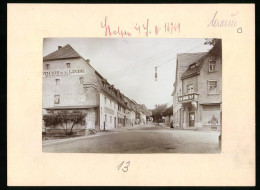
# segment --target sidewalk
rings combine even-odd
[[[44,146],[52,144],[60,143],[64,142],[68,142],[70,141],[82,139],[95,137],[100,136],[102,136],[110,133],[111,131],[99,131],[95,134],[91,135],[87,135],[76,137],[71,137],[67,138],[59,139],[46,140],[42,141],[42,145]],[[114,132],[115,132],[117,131],[112,131]]]
[[[146,126],[147,125],[143,124],[141,125],[127,126],[123,127],[110,129],[110,131],[122,131],[132,129],[138,128]]]

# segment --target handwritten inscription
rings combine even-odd
[[[168,21],[170,22],[165,22],[161,24],[155,24],[157,25],[151,24],[151,23],[150,19],[146,19],[143,23],[136,23],[128,29],[123,29],[120,25],[114,26],[108,23],[108,19],[107,15],[102,23],[101,21],[101,27],[105,32],[105,36],[113,37],[129,37],[135,35],[140,35],[148,37],[151,35],[158,35],[163,32],[169,34],[180,33],[181,29],[181,25],[180,22]]]
[[[211,22],[208,25],[208,27],[233,27],[237,26],[237,22],[236,17],[238,14],[238,12],[234,13],[231,13],[230,16],[226,17],[221,17],[218,13],[218,11],[216,11],[212,19],[211,18]]]
[[[122,166],[122,171],[125,172],[129,171],[128,170],[129,165],[130,167],[130,161],[129,161],[125,163],[125,161],[121,162],[117,167],[119,171]]]

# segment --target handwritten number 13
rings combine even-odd
[[[123,172],[127,172],[128,170],[129,164],[130,166],[130,161],[126,162],[124,167],[122,169]],[[118,170],[123,166],[125,161],[122,162],[117,166]]]

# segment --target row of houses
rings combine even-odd
[[[222,62],[221,58],[216,58],[212,57],[208,52],[204,52],[202,53],[185,53],[177,54],[176,71],[174,86],[174,89],[172,93],[173,99],[173,115],[172,119],[174,127],[181,129],[209,129],[220,130],[221,127],[222,113]]]
[[[144,104],[139,104],[132,99],[126,96],[118,89],[113,85],[108,82],[105,78],[90,65],[90,61],[85,59],[79,54],[78,54],[69,44],[63,47],[59,46],[57,50],[50,54],[43,57],[43,114],[45,114],[52,110],[54,111],[65,110],[81,110],[86,113],[85,122],[76,126],[75,129],[84,129],[82,128],[101,130],[107,130],[120,127],[137,125],[138,124],[146,124],[151,115],[151,114]]]

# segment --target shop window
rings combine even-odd
[[[80,80],[80,84],[83,84],[84,83],[84,79],[85,78],[81,77],[78,79]]]
[[[214,72],[216,68],[216,61],[210,60],[209,63],[209,72]]]
[[[50,69],[50,65],[48,64],[46,64],[46,69],[49,70]]]
[[[187,85],[187,93],[190,94],[194,92],[194,89],[193,84],[189,84],[191,85]]]
[[[55,95],[54,100],[54,104],[60,104],[60,95]]]
[[[60,85],[60,79],[55,79],[56,83],[56,85]]]
[[[67,68],[70,68],[70,63],[66,63]]]
[[[211,94],[216,94],[217,92],[217,81],[208,81],[208,93]]]

